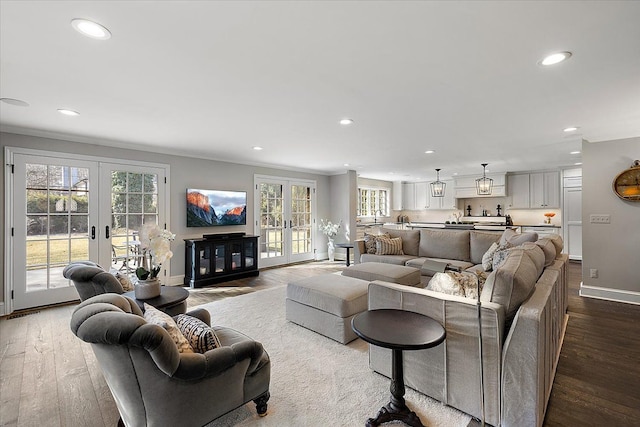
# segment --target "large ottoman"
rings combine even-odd
[[[287,287],[286,302],[286,319],[297,324],[345,344],[357,338],[351,327],[351,319],[357,314],[367,309],[367,296],[369,281],[335,274],[326,274],[290,282]]]
[[[412,267],[384,263],[370,262],[365,262],[351,266],[342,271],[341,275],[361,279],[370,282],[377,280],[411,286],[421,286],[421,276],[420,269]]]

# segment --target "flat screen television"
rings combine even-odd
[[[186,195],[187,209],[187,227],[208,227],[215,226],[246,225],[246,213],[247,193],[243,191],[234,191],[191,189],[187,189]]]

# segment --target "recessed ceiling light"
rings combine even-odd
[[[577,162],[573,164],[577,166],[582,165],[582,162]]]
[[[451,175],[457,176],[458,174],[459,173],[455,172]]]
[[[71,21],[71,24],[75,30],[88,37],[100,40],[106,40],[110,38],[111,34],[109,30],[105,27],[95,22],[83,19],[76,18]]]
[[[425,154],[432,154],[436,152],[433,150],[427,150],[426,149]]]
[[[348,118],[342,118],[339,123],[342,125],[348,125],[353,124],[354,121],[352,119]]]
[[[253,146],[252,149],[258,151],[263,150],[263,147],[257,146]]]
[[[76,111],[67,109],[58,109],[57,111],[62,114],[70,116],[77,116],[81,114]]]
[[[559,52],[548,55],[539,62],[540,65],[547,66],[554,65],[559,63],[568,59],[572,56],[571,52]]]
[[[582,152],[578,151],[573,151],[569,153],[573,155],[577,154],[579,154]]]
[[[10,105],[22,107],[27,107],[30,105],[26,102],[18,99],[8,98],[0,98],[0,101]]]
[[[345,168],[346,167],[349,167],[351,165],[348,163],[344,163]]]
[[[568,133],[569,132],[573,132],[579,129],[577,128],[579,127],[570,126],[572,127],[568,127],[564,129],[563,130],[563,131]]]

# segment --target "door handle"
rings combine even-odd
[[[107,226],[105,228],[105,236],[108,240],[110,237],[110,228],[111,227]]]
[[[289,220],[289,226],[292,230],[292,220]]]
[[[94,240],[95,240],[96,234],[96,230],[95,226],[92,226],[91,229],[91,239]]]

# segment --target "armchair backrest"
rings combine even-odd
[[[82,302],[96,295],[110,293],[122,294],[124,291],[118,279],[98,265],[90,261],[76,261],[68,265],[63,271],[63,276],[68,279],[72,280]]]

